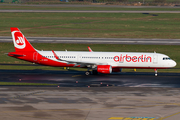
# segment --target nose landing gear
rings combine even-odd
[[[155,76],[159,75],[157,73],[157,69],[153,69],[155,70]]]

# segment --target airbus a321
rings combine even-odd
[[[170,59],[167,55],[158,53],[136,52],[98,52],[92,51],[90,47],[89,49],[90,50],[86,52],[78,51],[40,51],[35,49],[28,41],[18,28],[13,27],[11,30],[14,45],[15,49],[15,52],[9,52],[8,55],[9,56],[34,63],[43,65],[59,67],[78,67],[87,68],[86,75],[93,74],[103,73],[104,74],[109,74],[113,72],[119,72],[123,68],[128,68],[149,69],[154,69],[155,71],[155,76],[157,76],[157,69],[164,69],[171,68],[176,66],[176,62],[175,61]]]

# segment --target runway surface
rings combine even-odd
[[[138,120],[178,120],[180,116],[180,73],[159,73],[159,77],[155,77],[153,73],[139,73],[135,72],[129,73],[122,73],[107,75],[97,75],[85,76],[84,72],[72,71],[57,71],[35,70],[26,71],[24,70],[0,70],[0,82],[25,82],[48,83],[55,83],[58,85],[45,87],[39,86],[0,86],[0,113],[1,119],[8,120],[15,120],[19,119],[26,120],[42,120],[46,119],[57,120]]]
[[[15,82],[36,83],[43,83],[58,84],[52,87],[58,87],[56,86],[63,87],[108,87],[112,86],[125,87],[163,87],[176,88],[180,88],[180,73],[158,73],[158,77],[155,77],[153,72],[147,72],[149,73],[143,72],[126,72],[107,74],[103,74],[86,76],[84,71],[75,71],[71,70],[67,71],[39,70],[0,70],[0,82]]]
[[[134,88],[118,87],[114,87],[106,88],[108,87],[94,88],[95,87],[87,88],[57,88],[47,87],[43,88],[35,87],[0,87],[0,113],[1,119],[8,120],[18,120],[16,119],[25,120],[42,120],[46,119],[57,120],[179,120],[180,114],[180,106],[179,108],[180,100],[180,89],[161,88]]]
[[[25,37],[32,43],[73,43],[90,44],[146,44],[163,45],[180,45],[180,39],[150,39],[134,38],[75,38],[59,37]],[[10,37],[0,36],[0,42],[12,42],[12,37]]]

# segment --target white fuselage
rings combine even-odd
[[[170,68],[176,66],[176,62],[173,60],[172,60],[166,55],[158,53],[148,53],[130,52],[88,52],[70,51],[55,51],[55,52],[60,59],[65,61],[61,61],[62,62],[67,63],[66,61],[76,61],[82,63],[93,63],[97,65],[101,64],[106,65],[111,65],[112,67],[129,68],[158,68],[156,69]],[[45,57],[54,61],[58,61],[54,56],[52,52],[53,51],[38,51],[38,53]]]

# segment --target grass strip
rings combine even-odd
[[[0,36],[10,36],[10,27],[17,27],[23,32],[25,36],[50,37],[83,37],[87,38],[91,37],[98,38],[152,38],[177,39],[180,39],[180,14],[176,13],[169,14],[169,13],[156,14],[154,17],[153,14],[127,13],[0,13],[1,18],[0,31]]]
[[[146,9],[146,7],[142,8],[132,8],[116,7],[95,7],[91,6],[81,7],[83,6],[79,7],[75,7],[59,6],[33,6],[23,5],[19,6],[11,5],[1,5],[0,8],[2,10],[91,10],[95,11],[93,10],[110,11],[180,11],[180,8],[176,7],[166,8],[160,7],[162,8],[151,8],[147,7]]]

